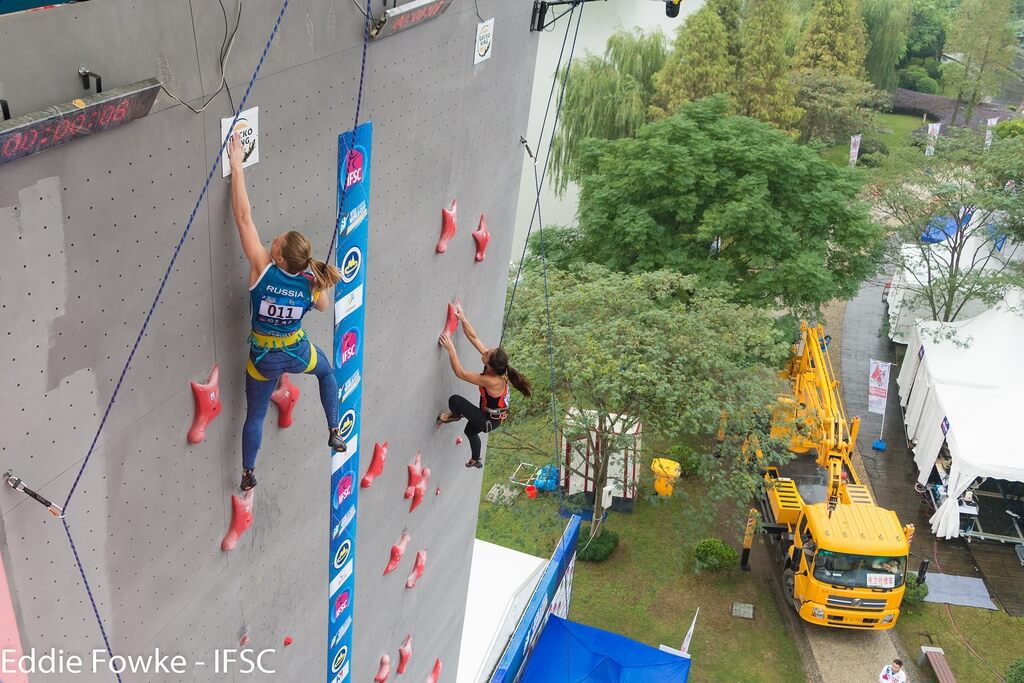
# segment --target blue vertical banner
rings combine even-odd
[[[338,178],[338,210],[336,264],[341,272],[341,279],[335,286],[334,370],[339,389],[340,424],[346,443],[346,452],[334,454],[331,461],[329,590],[328,653],[327,682],[338,683],[349,680],[352,651],[354,573],[361,411],[363,355],[364,346],[366,259],[369,217],[372,122],[366,122],[339,137]]]

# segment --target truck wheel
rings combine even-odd
[[[791,569],[785,569],[783,576],[784,589],[793,606],[795,611],[799,614],[801,605],[800,601],[795,596],[795,572]]]

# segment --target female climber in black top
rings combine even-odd
[[[463,369],[450,335],[441,334],[438,343],[448,351],[453,372],[458,378],[479,387],[480,395],[479,405],[475,405],[463,396],[454,394],[448,398],[449,410],[438,415],[438,423],[450,423],[465,418],[467,422],[464,432],[471,446],[471,457],[465,467],[482,468],[480,433],[486,433],[498,428],[508,416],[511,385],[528,398],[531,394],[530,383],[509,364],[508,354],[500,347],[489,348],[480,340],[459,304],[456,312],[467,338],[480,353],[484,367],[481,373],[468,372]]]

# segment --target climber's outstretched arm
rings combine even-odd
[[[261,241],[252,217],[252,211],[246,188],[242,160],[243,155],[237,133],[229,141],[229,156],[231,167],[231,200],[234,217],[238,230],[241,246],[251,266],[249,281],[250,286],[256,282],[263,271],[271,262],[270,254]]]
[[[469,372],[464,369],[458,357],[451,336],[444,334],[439,337],[439,344],[448,352],[452,369],[455,375],[460,379],[478,386],[488,386],[489,382],[481,373]]]
[[[461,322],[467,338],[481,354],[486,353],[489,349],[482,341],[477,334],[475,330],[468,320],[461,305],[457,303],[455,310],[457,316]]]

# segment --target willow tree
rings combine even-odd
[[[729,61],[727,36],[723,23],[714,9],[707,5],[688,17],[685,23],[677,31],[673,49],[664,66],[654,77],[655,90],[651,100],[650,113],[652,119],[659,119],[670,115],[685,102],[728,91],[734,84],[734,68]]]
[[[863,15],[869,41],[865,64],[868,77],[878,89],[891,93],[895,91],[897,84],[896,67],[906,54],[911,17],[911,0],[863,0]]]
[[[1011,0],[963,0],[956,13],[947,42],[947,52],[960,57],[943,71],[943,80],[957,91],[957,104],[950,124],[955,126],[962,106],[963,121],[969,125],[976,108],[983,98],[996,92],[1014,57],[1013,37],[1010,24],[1012,5]]]
[[[736,94],[737,107],[740,114],[786,128],[799,118],[799,112],[794,106],[795,92],[789,83],[789,59],[786,53],[784,28],[788,21],[787,0],[747,0],[744,10],[741,32],[741,56]]]
[[[810,70],[817,69],[850,75],[858,78],[863,76],[865,57],[866,33],[860,0],[817,0],[804,33],[798,43],[794,66],[799,70]]]
[[[564,99],[558,127],[552,138],[549,167],[556,192],[564,193],[569,181],[568,171],[576,158],[579,142],[586,138],[613,139],[632,136],[647,121],[648,109],[654,89],[653,77],[664,65],[667,53],[665,36],[658,30],[648,34],[637,28],[633,31],[619,31],[610,36],[603,56],[588,55],[557,74],[559,87],[565,84]]]

